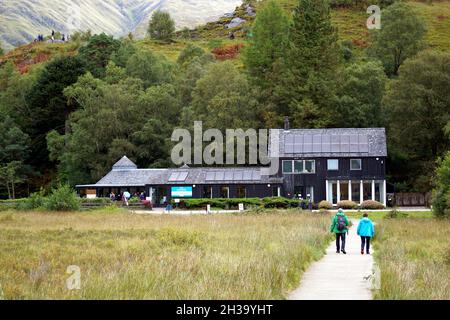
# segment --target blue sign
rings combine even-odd
[[[172,198],[192,198],[193,196],[193,188],[192,186],[188,186],[186,187],[173,187],[171,188],[171,192]]]

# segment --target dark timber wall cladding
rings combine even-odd
[[[229,187],[229,198],[237,198],[238,194],[238,187],[245,187],[246,191],[246,198],[262,198],[267,197],[276,196],[274,188],[278,187],[282,187],[282,185],[276,184],[272,185],[266,184],[236,184],[232,185],[226,184],[220,184],[215,185],[196,185],[193,189],[193,198],[203,198],[204,188],[207,187],[212,187],[213,198],[220,198],[220,189],[223,187]],[[165,186],[167,196],[171,199],[171,188],[181,186],[179,185],[172,185],[170,186]],[[160,186],[152,186],[155,187],[162,187]]]
[[[322,200],[326,199],[326,180],[384,180],[385,176],[386,166],[385,167],[386,160],[384,157],[372,158],[363,158],[359,157],[349,158],[330,157],[328,158],[284,158],[280,160],[280,164],[279,175],[284,177],[284,196],[290,197],[294,195],[296,188],[303,187],[314,187],[314,197],[316,202]],[[315,160],[316,164],[315,173],[311,174],[300,173],[298,174],[283,174],[282,164],[283,160]],[[362,170],[350,170],[350,159],[362,159]],[[328,171],[327,164],[328,159],[339,159],[339,169],[337,170]]]

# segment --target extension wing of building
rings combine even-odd
[[[117,194],[128,190],[131,194],[144,192],[155,205],[161,205],[171,199],[194,198],[239,198],[284,196],[290,198],[309,198],[316,203],[326,199],[335,205],[341,200],[351,200],[358,203],[368,200],[376,200],[386,205],[386,161],[387,155],[386,136],[384,128],[352,129],[270,129],[269,155],[278,165],[277,173],[268,174],[267,167],[190,167],[186,165],[180,168],[152,169],[138,169],[136,165],[125,156],[117,162],[109,173],[96,184],[76,186],[80,193],[93,197],[107,197],[112,192]]]

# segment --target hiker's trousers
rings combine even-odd
[[[365,236],[361,236],[361,252],[363,252],[366,247],[366,253],[369,254],[370,252],[370,245],[371,237]]]
[[[336,244],[337,252],[344,251],[345,251],[346,235],[346,233],[336,233]]]

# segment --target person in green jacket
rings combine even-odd
[[[335,216],[333,217],[332,222],[330,228],[330,232],[335,233],[336,237],[336,253],[340,253],[341,252],[345,254],[346,254],[345,247],[346,239],[346,235],[348,232],[349,220],[342,209],[340,208]]]

